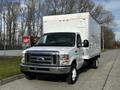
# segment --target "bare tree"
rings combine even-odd
[[[20,26],[21,29],[19,33],[20,33],[20,34],[22,38],[25,32],[26,26],[26,17],[27,19],[26,10],[28,8],[24,7],[22,7],[20,8],[20,12],[21,24],[21,28]]]
[[[5,5],[3,7],[6,9],[3,9],[3,17],[2,17],[4,20],[4,27],[1,28],[4,28],[4,36],[5,40],[4,38],[5,41],[5,43],[6,41],[9,46],[14,46],[16,43],[16,37],[17,23],[18,13],[19,3],[14,3],[16,4],[12,3],[5,2]]]
[[[98,23],[108,25],[108,29],[106,26],[107,31],[108,30],[110,29],[110,33],[113,33],[109,27],[109,24],[113,23],[114,18],[111,13],[112,12],[110,12],[106,10],[104,10],[103,6],[99,5],[97,5],[91,0],[42,0],[44,1],[36,0],[29,0],[27,5],[27,10],[28,8],[26,23],[27,23],[26,25],[28,28],[28,32],[30,36],[31,34],[32,32],[32,34],[36,32],[37,34],[33,34],[36,35],[38,34],[39,31],[40,35],[42,32],[42,17],[46,15],[50,15],[63,14],[78,13],[85,12],[90,12],[90,13],[92,16]],[[37,33],[35,29],[35,28],[36,26],[37,28]],[[112,38],[114,39],[114,34],[113,36]],[[108,35],[110,35],[109,33]]]
[[[36,0],[28,0],[26,6],[27,4],[27,18],[26,16],[27,19],[26,24],[28,32],[28,35],[32,36],[33,32],[34,34],[35,28],[35,10]]]
[[[105,45],[105,48],[114,48],[115,39],[115,35],[111,29],[112,28],[105,27],[102,29],[104,33],[104,37],[105,43],[104,41]]]
[[[100,5],[96,5],[92,0],[25,0],[25,6],[27,7],[23,8],[21,6],[21,8],[13,4],[7,4],[7,6],[6,17],[4,17],[5,23],[6,21],[6,25],[7,31],[6,29],[6,34],[9,44],[10,45],[15,44],[14,41],[15,41],[17,26],[18,24],[17,19],[20,15],[21,21],[21,27],[20,34],[22,38],[26,30],[28,31],[28,35],[33,36],[38,36],[38,34],[42,34],[42,29],[43,31],[42,24],[42,17],[48,15],[64,14],[77,13],[86,12],[90,12],[91,16],[99,23],[103,25],[107,25],[108,26],[104,28],[107,30],[107,36],[112,35],[112,40],[114,40],[114,34],[109,26],[110,25],[113,23],[114,19],[114,18],[111,13],[103,8],[104,7]],[[113,33],[113,35],[111,34],[108,33]],[[105,30],[104,33],[106,32]],[[106,34],[105,37],[106,39]]]
[[[20,9],[19,5],[15,4],[16,5],[13,5],[11,13],[12,13],[12,44],[13,46],[17,43],[14,41],[18,41],[16,39],[16,35],[17,31],[16,33],[17,29],[18,25],[17,27],[18,23],[17,25],[17,20],[19,13],[19,7]]]

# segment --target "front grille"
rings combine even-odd
[[[54,65],[58,64],[58,60],[59,56],[58,56],[57,52],[48,52],[38,51],[40,52],[36,51],[30,51],[26,53],[26,64],[30,64],[39,65]]]

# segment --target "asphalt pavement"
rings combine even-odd
[[[47,79],[46,79],[32,80],[30,81],[26,79],[25,78],[14,81],[10,83],[6,84],[2,86],[0,86],[0,90],[120,90],[120,50],[109,50],[105,52],[104,51],[101,55],[101,56],[100,60],[99,58],[100,64],[98,69],[91,69],[83,70],[79,75],[77,82],[73,85],[68,85],[65,81],[57,80],[51,79],[53,80],[48,80],[52,77],[50,77]]]

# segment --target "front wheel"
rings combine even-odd
[[[68,84],[74,84],[76,81],[78,76],[76,66],[74,65],[72,65],[70,73],[68,74],[67,81]]]
[[[29,73],[28,75],[28,73],[24,73],[26,79],[31,80],[35,78],[35,75]]]

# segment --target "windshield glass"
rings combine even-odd
[[[48,34],[44,34],[40,39],[35,46],[74,46],[75,44],[75,33],[50,33]]]

